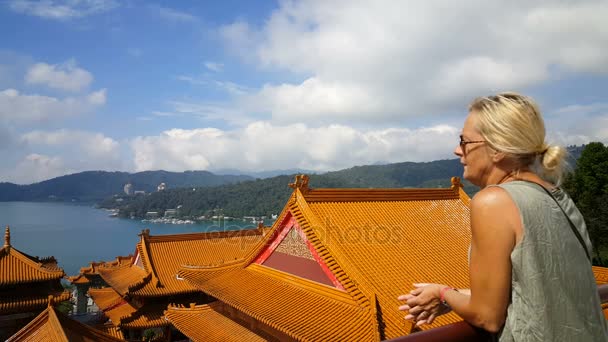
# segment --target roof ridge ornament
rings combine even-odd
[[[311,189],[308,187],[309,183],[309,176],[305,174],[300,174],[295,176],[295,180],[293,183],[289,183],[289,187],[290,187],[295,190],[295,189],[299,189],[302,193],[306,193]]]
[[[9,247],[11,246],[10,241],[10,228],[8,224],[5,229],[4,246],[5,247]]]
[[[148,228],[144,228],[146,229],[142,229],[141,233],[139,235],[141,238],[142,236],[148,238],[150,235],[150,229]]]
[[[456,191],[460,188],[462,188],[464,187],[461,181],[460,177],[452,177],[451,180],[451,189]]]

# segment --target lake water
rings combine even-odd
[[[0,220],[2,239],[0,243],[4,242],[4,227],[9,224],[11,233],[11,245],[28,255],[44,257],[54,256],[67,275],[73,275],[79,272],[80,267],[87,266],[92,261],[111,260],[120,255],[134,254],[136,244],[139,240],[138,234],[145,228],[150,228],[150,235],[155,235],[240,229],[255,226],[251,223],[239,221],[230,221],[225,223],[211,222],[200,224],[172,224],[144,223],[138,220],[123,219],[109,217],[109,212],[87,205],[56,203],[14,202],[0,202]]]

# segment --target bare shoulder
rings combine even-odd
[[[481,190],[475,195],[471,201],[471,210],[475,209],[482,210],[480,209],[491,210],[504,210],[505,206],[514,205],[514,203],[511,197],[508,192],[500,187],[496,186],[491,186],[485,188]]]
[[[488,234],[496,234],[500,232],[507,234],[502,237],[509,237],[508,241],[515,241],[510,238],[512,237],[519,240],[522,232],[519,210],[508,192],[500,187],[493,186],[485,188],[476,194],[471,202],[471,225],[473,234],[478,236]],[[490,236],[493,238],[497,236]]]

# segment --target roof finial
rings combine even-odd
[[[462,188],[463,186],[459,177],[452,177],[451,180],[451,185],[452,183],[451,189],[453,190],[457,190],[458,188]]]
[[[52,307],[53,305],[54,300],[54,296],[52,295],[48,295],[48,307]]]
[[[5,247],[10,247],[10,228],[7,224],[5,231],[5,236],[4,241],[5,239],[4,246]]]
[[[297,175],[295,176],[295,180],[293,183],[289,183],[289,186],[293,189],[300,189],[301,192],[308,192],[309,188],[308,189],[309,180],[309,176],[304,174],[300,174],[302,175]]]
[[[141,233],[138,235],[142,236],[149,237],[150,229],[148,228],[144,228],[146,229],[142,229]]]

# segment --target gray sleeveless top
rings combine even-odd
[[[508,307],[506,322],[498,337],[500,341],[607,341],[606,322],[602,310],[593,273],[589,261],[583,248],[573,232],[566,217],[556,203],[538,184],[522,181],[515,181],[499,185],[509,193],[519,210],[524,228],[523,237],[511,252],[512,272],[511,302]],[[552,193],[579,231],[591,253],[592,248],[582,215],[566,193],[557,187]]]

